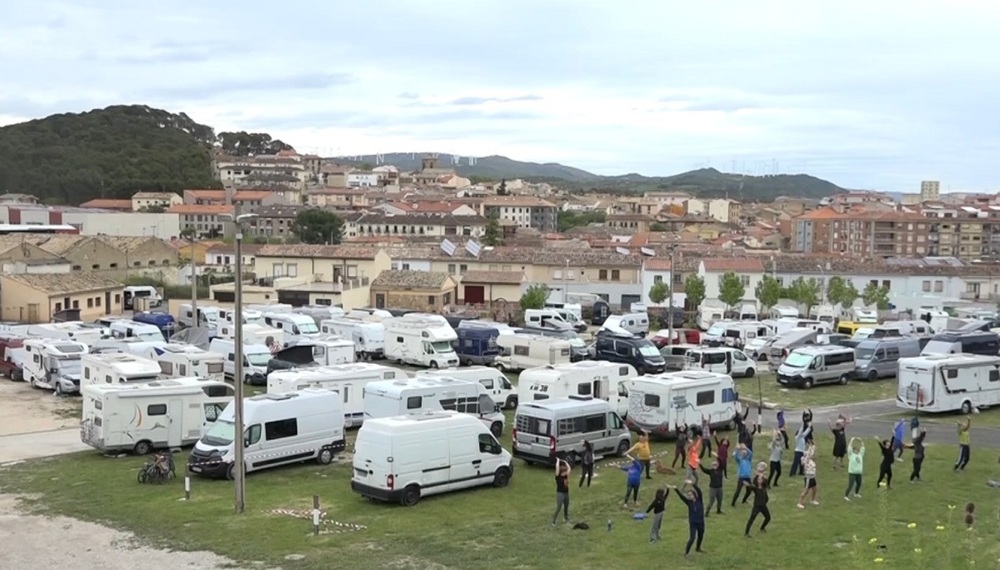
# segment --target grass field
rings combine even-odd
[[[819,385],[809,389],[781,386],[776,380],[773,373],[762,373],[759,378],[759,391],[757,377],[746,379],[735,379],[742,399],[758,400],[758,395],[762,395],[763,401],[783,406],[786,409],[797,410],[807,408],[817,408],[866,401],[894,398],[897,386],[894,378],[881,379],[875,382],[859,381],[849,382],[845,387],[838,384]]]
[[[950,425],[955,425],[959,420],[964,420],[965,416],[958,412],[952,413],[947,413],[933,414],[921,412],[917,414],[922,423]],[[972,423],[974,429],[977,426],[1000,427],[1000,408],[990,408],[981,411],[972,415]],[[878,416],[882,419],[898,420],[899,414],[888,414],[884,416]],[[912,415],[912,412],[908,412],[907,416]]]
[[[182,549],[208,549],[244,562],[259,561],[289,569],[474,567],[523,568],[643,568],[668,564],[684,567],[797,569],[805,568],[940,567],[997,567],[1000,554],[1000,491],[984,485],[996,472],[996,459],[980,452],[966,474],[952,473],[953,449],[929,447],[922,485],[907,484],[910,463],[895,463],[897,483],[891,491],[875,490],[878,457],[873,442],[869,442],[862,499],[847,503],[841,498],[847,475],[833,472],[828,460],[830,439],[820,437],[820,507],[794,508],[801,480],[785,480],[771,495],[772,522],[767,534],[754,533],[752,541],[741,538],[750,506],[724,507],[725,515],[709,518],[704,553],[687,562],[681,557],[688,532],[684,507],[675,496],[670,496],[660,544],[647,543],[648,523],[634,521],[620,503],[624,490],[624,474],[613,464],[600,465],[592,488],[571,488],[571,519],[589,523],[588,532],[549,524],[555,499],[552,471],[517,463],[511,485],[503,489],[485,488],[424,499],[414,508],[368,502],[349,491],[350,465],[303,465],[250,474],[247,487],[247,513],[232,515],[232,484],[226,481],[194,479],[192,501],[184,502],[181,478],[163,486],[138,485],[135,478],[143,458],[109,459],[91,452],[25,463],[0,472],[0,490],[32,495],[26,505],[36,511],[101,521],[136,532],[145,542]],[[270,512],[274,509],[309,510],[313,493],[318,495],[329,520],[364,525],[365,529],[312,536],[310,521]],[[975,501],[979,518],[971,533],[959,522],[962,505]],[[649,504],[655,484],[680,483],[679,477],[657,477],[640,490],[641,505]],[[732,472],[725,493],[736,488]],[[305,556],[300,560],[285,560],[292,554]]]

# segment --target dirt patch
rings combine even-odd
[[[0,534],[4,539],[4,546],[0,551],[0,568],[31,568],[40,567],[73,568],[77,570],[130,570],[143,567],[160,568],[180,568],[206,570],[236,569],[258,567],[241,565],[210,552],[184,552],[155,549],[140,545],[134,535],[99,525],[65,517],[49,517],[25,514],[19,511],[17,496],[0,494]]]
[[[52,391],[33,389],[25,382],[16,382],[0,377],[0,417],[5,418],[0,424],[0,436],[7,435],[48,431],[79,426],[80,420],[80,401],[78,396],[58,397],[54,396]]]

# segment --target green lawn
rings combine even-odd
[[[964,420],[965,416],[958,412],[950,413],[938,413],[934,414],[921,412],[917,414],[921,422],[935,424],[954,425],[959,421]],[[990,408],[981,411],[972,415],[972,422],[973,428],[979,426],[1000,427],[1000,408]],[[899,414],[888,414],[883,416],[879,416],[880,419],[898,419]],[[907,417],[911,416],[913,411],[906,412]]]
[[[687,567],[796,569],[811,568],[878,567],[874,559],[882,557],[881,567],[966,568],[973,559],[978,567],[996,567],[1000,550],[997,539],[1000,528],[1000,491],[983,484],[996,474],[996,462],[981,452],[965,474],[952,474],[953,449],[929,447],[922,485],[908,485],[909,463],[895,463],[898,484],[890,491],[876,492],[877,453],[870,441],[862,499],[847,503],[841,498],[847,475],[833,472],[828,460],[829,438],[821,437],[820,506],[801,510],[794,507],[801,482],[789,480],[773,491],[770,505],[774,519],[768,533],[747,541],[741,538],[749,506],[725,507],[725,516],[709,518],[704,553],[687,563],[680,556],[688,533],[684,508],[674,495],[668,501],[661,543],[647,544],[648,522],[636,522],[620,505],[625,475],[613,465],[602,465],[591,489],[572,488],[571,518],[590,523],[589,532],[549,526],[554,503],[552,471],[517,463],[511,485],[503,489],[486,488],[425,499],[413,508],[367,502],[349,491],[350,465],[303,465],[249,475],[246,514],[232,515],[232,485],[225,481],[194,479],[192,501],[184,502],[182,479],[161,487],[136,484],[136,469],[145,461],[140,458],[107,459],[91,452],[20,464],[0,473],[0,491],[37,496],[24,504],[37,511],[102,521],[133,531],[147,542],[182,549],[208,549],[244,562],[261,561],[290,569],[447,567],[452,568],[645,568],[672,564]],[[361,530],[312,536],[310,521],[271,513],[272,509],[309,509],[313,493],[319,495],[330,520],[366,526]],[[980,514],[974,532],[966,532],[959,522],[961,505],[974,500]],[[644,506],[653,495],[653,484],[680,483],[679,477],[658,477],[639,491]],[[305,555],[300,561],[285,560],[291,554]],[[731,472],[726,494],[736,486]],[[613,532],[606,531],[607,519],[613,520]]]
[[[888,399],[895,397],[897,386],[894,378],[881,379],[875,382],[853,381],[844,386],[837,384],[820,385],[809,389],[781,386],[776,380],[773,373],[763,373],[757,377],[745,379],[736,379],[737,387],[740,393],[741,399],[757,400],[760,395],[764,402],[769,402],[793,410],[833,406],[865,401]]]

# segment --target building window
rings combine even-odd
[[[456,264],[448,264],[448,272],[451,276],[456,274]]]
[[[742,285],[747,288],[750,284],[750,277],[747,275],[741,275],[740,277]],[[822,287],[822,282],[821,280],[820,286]]]
[[[101,307],[102,302],[101,297],[97,296],[99,297],[95,297],[94,301],[96,307]]]
[[[93,300],[92,298],[88,298],[87,301],[87,308],[93,308]]]
[[[939,293],[943,292],[943,281],[939,280],[938,280],[934,282],[934,292]]]
[[[662,283],[663,281],[663,276],[659,275],[655,275],[657,276],[654,276],[653,281],[655,284]]]
[[[925,279],[922,283],[922,291],[925,292],[930,292],[931,290],[931,281]]]
[[[606,281],[608,278],[608,271],[604,269],[600,269],[602,270],[599,270],[599,280]]]
[[[882,287],[886,289],[886,290],[890,290],[890,281],[888,280],[883,280],[882,283]]]
[[[57,302],[56,304],[55,302],[55,312],[60,312],[62,309],[62,304],[61,302]]]
[[[72,308],[75,309],[79,309],[79,300],[73,300],[72,303]]]
[[[405,270],[410,270],[410,264],[408,263],[403,263],[402,265],[402,269]]]
[[[283,264],[279,263],[274,263],[272,270],[272,277],[279,277],[283,276]]]
[[[99,270],[100,266],[99,264],[93,264],[92,266],[92,270]]]
[[[435,305],[436,300],[435,296],[431,295],[429,296],[428,297],[428,305],[433,306]]]
[[[114,303],[117,305],[121,303],[121,295],[116,293],[114,297]]]
[[[111,269],[116,269],[118,266],[118,264],[116,263],[111,263],[110,266]]]
[[[620,270],[611,270],[611,280],[614,281],[619,281],[620,279]]]
[[[293,263],[288,263],[286,270],[286,277],[297,277],[297,264]]]
[[[81,270],[81,266],[79,265],[73,265],[71,269],[74,271],[79,271]]]
[[[459,270],[460,274],[464,275],[468,270],[468,268],[467,264],[462,264],[459,266]]]

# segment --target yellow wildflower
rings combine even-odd
[[[942,525],[937,525],[936,528],[936,530],[941,531],[945,529],[946,528]]]
[[[873,545],[877,543],[877,539],[878,538],[874,537],[869,540],[869,544],[871,544]]]
[[[879,558],[875,558],[874,561],[876,563],[881,563],[885,560],[881,557],[877,557]]]
[[[907,525],[907,529],[908,528],[912,529],[917,527],[916,523],[912,522]]]
[[[922,549],[920,548],[914,548],[914,552],[919,554],[920,553],[922,552]]]

